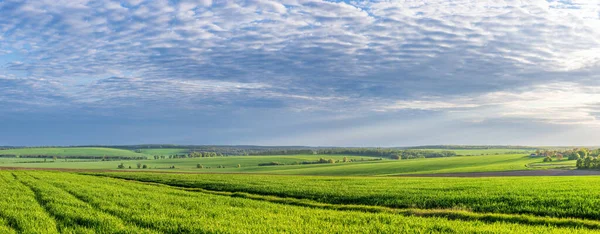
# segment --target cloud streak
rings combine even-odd
[[[144,0],[116,1],[105,0],[49,1],[4,0],[0,4],[0,103],[9,112],[30,113],[51,112],[53,108],[68,113],[84,111],[90,115],[112,113],[114,118],[143,118],[153,112],[156,118],[181,115],[213,118],[218,113],[249,112],[243,118],[252,118],[253,113],[267,110],[285,114],[290,127],[300,124],[291,120],[308,112],[315,119],[334,119],[339,115],[368,121],[383,113],[395,113],[404,119],[425,112],[479,123],[493,119],[510,120],[521,119],[547,124],[598,124],[597,104],[600,81],[600,5],[596,0],[564,1],[544,0],[524,1],[399,1],[254,0],[250,1]]]

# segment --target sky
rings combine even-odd
[[[600,2],[596,0],[381,0],[375,1],[269,0],[123,0],[119,1],[67,0],[0,0],[0,145],[63,145],[168,143],[175,144],[353,146],[379,147],[448,144],[493,145],[600,145]]]

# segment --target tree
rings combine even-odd
[[[142,166],[142,164],[138,162],[137,164],[136,164],[138,169],[140,169]]]
[[[590,168],[594,168],[595,169],[600,167],[599,163],[600,163],[600,161],[597,159],[599,158],[593,158],[591,162]]]
[[[577,158],[576,166],[578,169],[582,169],[583,167],[583,159],[579,158],[578,160]]]
[[[329,158],[328,163],[332,163],[332,164],[336,162],[332,159],[330,159]]]
[[[546,156],[543,161],[546,162],[551,162],[552,160],[553,159],[549,156]]]
[[[125,167],[123,163],[122,163],[118,165],[118,169],[124,169]]]
[[[582,148],[577,151],[577,152],[580,156],[580,157],[584,158],[588,156],[589,154],[589,150],[586,148]]]
[[[569,152],[568,160],[576,160],[581,159],[581,154],[580,156],[578,152],[571,152],[570,154]]]
[[[237,164],[237,168],[241,168],[241,165],[239,164]]]
[[[148,168],[146,164],[145,163],[142,167],[143,169],[147,169]]]
[[[563,159],[563,154],[558,153],[557,155],[556,153],[556,159],[560,161],[561,160]]]
[[[591,168],[592,161],[592,157],[588,156],[586,157],[585,158],[583,164],[584,168],[588,169]]]
[[[197,163],[196,168],[200,168],[200,169],[204,168],[204,166],[200,164],[198,164]]]
[[[348,157],[343,157],[343,162],[348,162]]]

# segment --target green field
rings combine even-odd
[[[563,218],[567,217],[600,220],[600,198],[597,193],[600,189],[600,177],[501,177],[479,178],[414,178],[350,177],[331,177],[252,175],[168,174],[144,173],[115,173],[100,174],[105,176],[165,184],[178,187],[197,188],[215,191],[244,192],[252,194],[269,195],[312,200],[325,203],[383,206],[391,208],[448,209],[466,210],[481,213],[522,214]]]
[[[543,158],[531,158],[528,152],[516,154],[499,154],[489,152],[483,155],[395,160],[386,158],[343,155],[293,155],[237,156],[193,158],[137,159],[106,161],[87,159],[0,158],[0,167],[23,167],[29,170],[0,170],[0,191],[4,199],[0,201],[0,233],[281,233],[569,233],[600,233],[600,198],[596,193],[600,188],[600,176],[542,177],[438,178],[398,177],[396,175],[412,175],[465,172],[487,172],[521,170],[543,170],[551,168],[572,168],[574,161],[542,162]],[[129,154],[139,155],[180,154],[182,149],[149,149],[140,153],[124,150]],[[45,171],[29,171],[33,168],[42,169],[83,169],[77,172]],[[314,162],[321,159],[332,162],[316,164],[301,164],[301,162]],[[272,161],[283,165],[258,166]],[[107,148],[88,148],[96,153]],[[148,169],[137,169],[138,165],[146,165]],[[116,169],[122,163],[126,169]]]
[[[420,149],[418,150],[423,150],[439,152],[444,151],[451,151],[456,152],[457,155],[466,156],[488,155],[507,154],[516,154],[514,153],[521,154],[529,154],[534,152],[534,150],[520,149],[504,149],[500,148],[496,149],[430,149],[424,148],[426,149]]]
[[[0,158],[0,166],[5,167],[61,168],[76,169],[95,169],[110,170],[117,169],[118,164],[123,163],[127,169],[130,165],[133,169],[137,168],[137,163],[146,164],[149,168],[148,170],[212,173],[258,173],[281,174],[314,175],[373,175],[377,176],[407,174],[422,174],[460,172],[475,172],[515,170],[544,169],[549,167],[528,167],[528,164],[544,165],[541,158],[531,158],[523,154],[510,155],[460,156],[455,157],[441,158],[398,160],[385,159],[377,161],[370,161],[378,158],[370,157],[335,155],[283,155],[261,156],[240,156],[197,158],[146,160],[108,161],[73,161],[65,162],[60,160],[50,163],[18,163],[4,160]],[[257,166],[261,163],[276,162],[290,164],[305,161],[314,161],[320,158],[341,160],[345,157],[356,162],[345,163],[297,165],[263,166]],[[205,168],[201,169],[196,168],[197,164],[201,164]]]
[[[105,157],[103,156],[112,157],[147,157],[150,155],[135,152],[128,150],[116,149],[112,148],[92,147],[74,147],[72,148],[22,148],[14,149],[0,150],[0,155],[34,156],[42,155],[47,156],[70,157]]]
[[[244,193],[232,193],[204,190],[195,190],[149,183],[144,183],[87,175],[79,175],[61,172],[48,172],[0,171],[0,190],[4,196],[0,203],[0,232],[5,233],[278,233],[282,232],[289,233],[587,233],[600,231],[600,224],[593,220],[567,219],[518,215],[479,214],[474,212],[457,210],[442,210],[392,209],[379,206],[360,205],[360,199],[353,205],[339,205],[334,197],[317,200],[287,198]],[[280,184],[278,188],[284,193],[304,183],[317,179],[316,183],[343,184],[352,182],[353,178],[332,178],[284,177],[271,177],[271,182]],[[403,179],[392,179],[374,178],[389,186],[404,186]],[[305,191],[308,195],[328,190],[334,192],[336,186],[325,188],[326,184],[319,184],[316,192]],[[226,184],[238,180],[250,182],[247,175],[227,178]],[[144,174],[139,175],[159,181],[174,179],[167,177],[162,179]],[[348,195],[335,194],[342,199],[356,192],[349,191]],[[358,179],[355,185],[367,182]],[[212,180],[209,178],[196,178],[195,180]],[[294,178],[300,180],[293,183]],[[257,181],[264,181],[265,177]]]
[[[175,148],[166,148],[162,149],[140,149],[141,153],[148,155],[159,155],[157,156],[164,155],[172,155],[187,154],[191,151],[189,149]]]

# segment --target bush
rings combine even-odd
[[[125,167],[123,163],[122,163],[118,165],[118,169],[124,169]]]
[[[204,166],[200,164],[198,164],[197,163],[196,168],[200,168],[200,169],[204,168]]]
[[[237,168],[241,168],[241,165],[239,164],[237,164]]]
[[[145,163],[142,167],[143,169],[147,169],[148,168],[146,164]]]
[[[573,152],[569,154],[568,159],[569,160],[577,160],[581,159],[581,157],[577,152]]]
[[[583,161],[580,157],[578,160],[577,158],[576,167],[579,169],[583,168]]]
[[[261,163],[257,165],[260,166],[274,166],[281,165],[285,165],[284,163],[276,162],[269,162],[267,163]]]
[[[556,157],[558,161],[559,159],[559,161],[563,159],[563,155],[561,154],[557,154]]]

